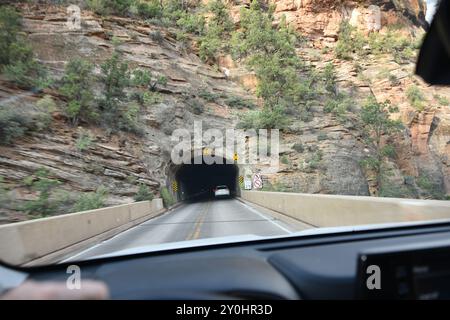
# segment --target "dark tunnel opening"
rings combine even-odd
[[[214,190],[218,186],[226,185],[230,191],[230,197],[235,197],[238,193],[238,176],[239,170],[236,164],[226,164],[226,159],[223,159],[223,164],[206,164],[203,160],[201,164],[194,164],[194,160],[192,159],[191,164],[181,164],[176,172],[175,177],[179,187],[177,192],[179,200],[190,201],[197,201],[211,199],[215,198]]]

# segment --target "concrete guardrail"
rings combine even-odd
[[[0,226],[0,259],[11,264],[22,264],[37,259],[114,229],[130,223],[138,219],[151,218],[161,213],[163,209],[163,204],[162,199],[155,199],[151,201],[145,201],[134,203],[63,215],[3,225]]]
[[[350,196],[306,194],[275,192],[251,191],[242,191],[241,196],[243,199],[261,206],[286,215],[293,218],[317,227],[351,226],[353,225],[376,224],[398,222],[406,222],[439,219],[450,219],[450,201],[405,199],[393,198],[381,198],[362,196]]]

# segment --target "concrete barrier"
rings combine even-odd
[[[4,225],[0,225],[0,259],[11,264],[23,264],[39,258],[101,234],[141,218],[146,217],[150,218],[160,213],[163,208],[162,199],[155,199],[151,201],[146,201],[69,214],[39,219]]]
[[[355,225],[418,221],[438,219],[450,219],[450,201],[426,200],[387,198],[382,198],[358,196],[323,195],[273,192],[251,191],[241,191],[241,197],[246,200],[267,208],[273,210],[314,226],[319,227],[350,226]]]

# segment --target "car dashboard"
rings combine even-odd
[[[450,223],[440,222],[381,228],[374,227],[363,230],[291,236],[259,240],[144,253],[120,257],[105,258],[41,267],[24,268],[32,280],[67,280],[66,268],[75,263],[81,268],[82,279],[94,279],[103,281],[109,286],[111,299],[310,299],[437,299],[450,297]],[[372,280],[374,285],[368,285]]]

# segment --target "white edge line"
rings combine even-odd
[[[80,252],[61,261],[57,263],[61,263],[70,262],[73,260],[77,257],[90,251],[109,241],[110,241],[117,237],[121,236],[130,231],[131,231],[147,221],[142,222],[142,223],[128,229],[114,236],[95,245]],[[264,219],[273,224],[285,232],[289,234],[293,233],[293,232],[284,227],[275,221],[269,218],[248,205],[240,201],[238,201],[241,205],[245,207],[249,210],[255,213]]]
[[[76,262],[71,260],[73,260],[77,257],[101,245],[104,242],[101,242],[96,244],[95,245],[84,250],[74,255],[64,259],[58,262],[58,264],[60,264],[68,262]]]
[[[289,234],[293,233],[293,232],[284,227],[275,221],[266,217],[266,216],[259,212],[255,209],[245,203],[238,201],[240,204],[244,206],[251,211],[257,214],[266,220],[270,222],[278,227]]]
[[[57,262],[60,263],[70,262],[77,257],[90,251],[106,243],[120,236],[122,236],[128,232],[133,230],[138,227],[147,222],[150,220],[157,219],[166,214],[167,213],[171,212],[171,210],[153,218],[151,218],[140,223],[132,227],[117,234],[112,237],[102,241],[74,255]]]

